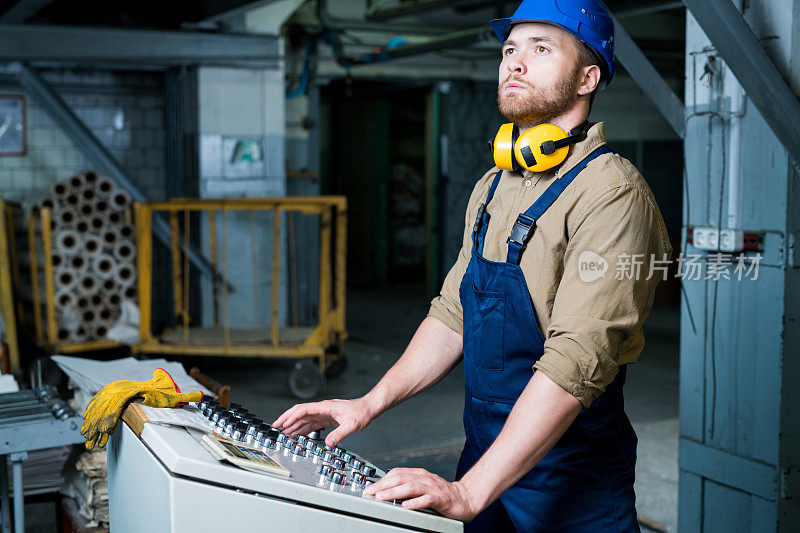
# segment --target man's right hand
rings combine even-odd
[[[328,400],[314,403],[298,404],[289,409],[271,424],[274,427],[283,427],[283,433],[291,435],[305,435],[315,430],[331,426],[339,426],[326,437],[325,442],[328,446],[335,446],[346,436],[364,429],[380,414],[369,403],[364,397],[353,400]]]

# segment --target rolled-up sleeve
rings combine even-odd
[[[628,183],[622,183],[600,193],[578,214],[565,252],[563,276],[557,288],[542,357],[535,363],[534,368],[542,372],[588,407],[614,379],[626,352],[638,353],[642,346],[641,327],[651,308],[656,284],[664,277],[657,267],[664,263],[656,263],[651,274],[652,260],[664,261],[671,256],[671,249],[660,213],[649,195]]]

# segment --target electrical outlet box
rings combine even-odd
[[[694,227],[689,238],[689,242],[697,249],[719,252],[730,253],[740,252],[750,247],[745,246],[745,232],[742,230],[726,228],[722,229],[711,227]]]

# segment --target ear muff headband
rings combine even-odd
[[[569,152],[569,146],[583,139],[588,128],[588,120],[568,133],[554,124],[544,123],[530,128],[521,134],[515,124],[511,123],[503,124],[500,128],[493,144],[494,160],[499,169],[511,171],[520,171],[524,168],[536,172],[541,172],[559,165],[565,160]]]

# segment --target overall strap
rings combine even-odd
[[[507,263],[519,264],[522,253],[536,227],[536,222],[542,215],[555,201],[580,172],[594,159],[606,153],[617,153],[606,145],[602,145],[588,155],[572,169],[567,173],[554,181],[534,203],[527,211],[519,215],[507,240],[508,246]]]
[[[491,185],[484,203],[479,206],[472,234],[473,250],[481,254],[483,253],[484,241],[485,236],[490,217],[490,214],[485,210],[492,199],[500,181],[502,173],[502,169],[495,176]]]

